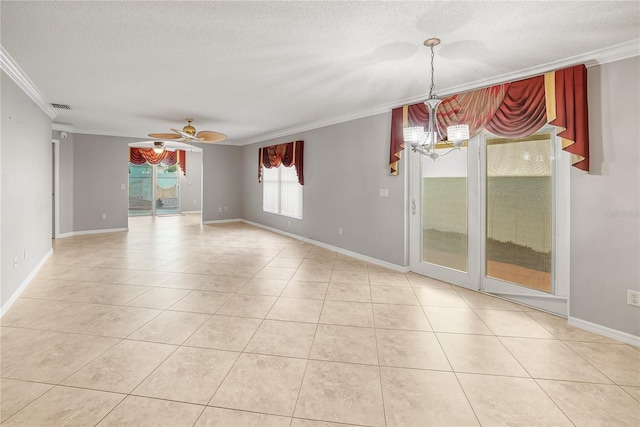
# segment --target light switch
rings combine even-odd
[[[125,190],[126,186],[125,184],[121,184],[121,187],[120,185],[121,190]]]
[[[384,198],[388,198],[389,196],[389,189],[379,189],[379,197]]]

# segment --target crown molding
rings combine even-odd
[[[78,133],[75,128],[71,125],[68,124],[52,123],[52,130],[57,131],[62,131],[74,133]]]
[[[0,45],[0,65],[2,70],[28,95],[45,114],[53,120],[57,115],[57,113],[44,96],[17,63],[10,54],[6,51],[4,47]]]
[[[474,90],[506,82],[519,80],[575,65],[584,64],[588,68],[633,57],[640,56],[640,39],[635,39],[624,43],[586,53],[513,72],[452,87],[437,91],[444,96]],[[284,129],[273,133],[264,134],[250,139],[239,145],[246,145],[270,140],[345,122],[384,113],[389,113],[392,109],[403,105],[419,103],[427,99],[428,94],[421,95],[387,103],[353,113],[346,114],[322,121],[316,122],[300,127]]]

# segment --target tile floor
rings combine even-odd
[[[560,318],[413,274],[401,274],[240,223],[200,226],[196,215],[157,218],[130,218],[130,232],[65,238],[54,241],[54,254],[2,320],[1,419],[2,425],[301,426],[361,425],[365,426],[480,425],[567,425],[640,426],[640,349],[569,326]]]

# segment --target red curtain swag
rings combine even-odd
[[[470,128],[470,137],[474,137],[483,129],[502,137],[518,138],[531,135],[548,123],[561,128],[558,134],[562,139],[563,150],[572,153],[572,165],[584,171],[589,171],[589,148],[586,68],[583,64],[531,78],[454,95],[444,98],[437,112],[436,118],[441,131],[453,124],[466,123]],[[393,109],[392,114],[391,136],[389,165],[392,175],[398,175],[398,162],[404,149],[403,130],[404,126],[428,126],[429,117],[426,105],[422,102]]]
[[[304,186],[303,161],[303,154],[304,144],[303,140],[259,148],[258,155],[258,182],[262,182],[262,167],[270,168],[282,166],[289,167],[295,167],[299,184]]]
[[[171,151],[165,150],[160,153],[157,153],[150,148],[142,148],[130,147],[129,156],[129,161],[136,165],[141,165],[145,163],[156,165],[161,163],[168,166],[174,165],[177,163],[180,167],[184,175],[186,175],[186,152],[182,150]]]

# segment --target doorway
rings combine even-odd
[[[516,139],[502,138],[484,132],[470,140],[460,151],[454,151],[434,162],[417,154],[411,153],[411,271],[470,289],[483,291],[537,308],[567,316],[568,272],[568,160],[560,148],[553,128],[544,128],[536,134]]]

